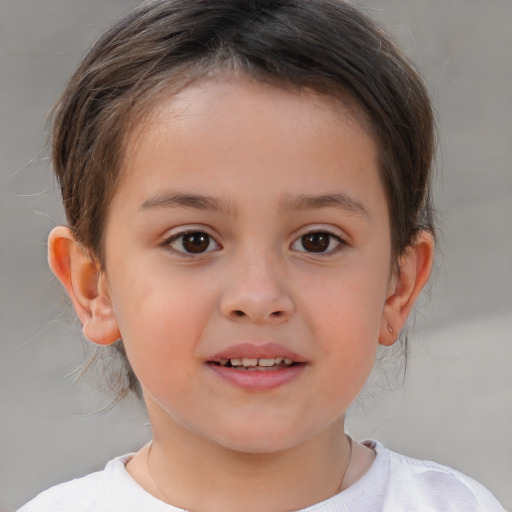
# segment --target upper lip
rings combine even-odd
[[[218,362],[224,359],[236,359],[249,358],[253,359],[276,358],[278,357],[290,359],[296,363],[306,362],[304,358],[295,352],[277,343],[269,342],[261,344],[249,343],[242,343],[231,346],[217,353],[207,360],[211,362]]]

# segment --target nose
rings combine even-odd
[[[233,321],[242,322],[251,322],[257,324],[279,324],[285,322],[292,316],[295,307],[291,295],[284,285],[286,277],[279,268],[263,258],[256,260],[252,257],[252,261],[232,266],[226,281],[226,287],[221,300],[221,312],[223,316]]]

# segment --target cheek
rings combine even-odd
[[[314,335],[321,359],[333,385],[325,389],[327,400],[336,399],[340,389],[345,389],[354,399],[364,384],[374,364],[378,345],[379,333],[385,298],[385,281],[380,288],[366,271],[358,272],[354,270],[350,275],[339,276],[339,279],[328,281],[314,289],[310,301],[309,330]]]
[[[332,311],[332,315],[339,320],[329,321],[327,320],[319,331],[325,341],[320,348],[324,374],[322,385],[317,391],[317,396],[322,397],[325,410],[346,410],[359,394],[364,386],[374,366],[378,344],[378,335],[376,327],[369,322],[364,326],[358,324],[357,313],[345,317],[341,311],[336,312]],[[344,312],[353,313],[353,309],[347,308]]]
[[[159,379],[163,381],[185,379],[190,371],[190,362],[201,335],[202,328],[211,309],[212,295],[191,285],[190,280],[161,278],[157,280],[131,280],[120,292],[117,296],[120,300],[114,301],[119,327],[129,359],[135,372],[143,384],[145,379]]]
[[[378,341],[381,319],[385,303],[386,282],[382,281],[382,286],[377,285],[370,275],[364,272],[354,272],[349,275],[330,280],[317,287],[310,296],[309,305],[311,312],[309,317],[315,324],[313,331],[326,333],[320,339],[323,351],[328,352],[336,350],[340,343],[345,346],[345,350],[361,352]],[[334,343],[337,339],[339,343]]]

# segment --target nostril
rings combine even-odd
[[[224,312],[231,320],[237,321],[237,320],[241,321],[250,320],[259,323],[263,323],[267,321],[280,323],[288,318],[288,311],[284,309],[266,310],[263,308],[255,308],[251,309],[250,307],[247,309],[230,309]]]

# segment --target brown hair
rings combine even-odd
[[[374,139],[378,149],[381,176],[389,206],[394,260],[413,243],[417,231],[424,229],[434,232],[430,192],[431,168],[435,144],[433,114],[427,91],[418,74],[394,43],[368,18],[347,2],[339,0],[152,0],[141,5],[119,21],[100,38],[74,73],[56,109],[53,131],[53,164],[60,186],[68,222],[78,242],[104,266],[102,237],[107,208],[114,193],[122,164],[124,142],[133,127],[159,98],[180,91],[193,81],[214,72],[229,70],[244,72],[256,79],[289,88],[305,88],[339,100],[361,112],[359,121]],[[133,388],[135,382],[121,343],[115,345],[122,355],[128,374],[127,388]]]

